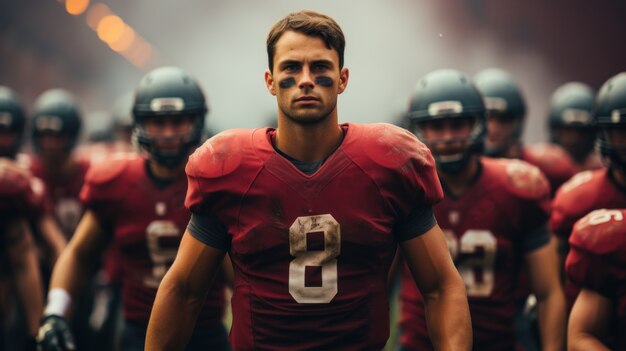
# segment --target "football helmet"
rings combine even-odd
[[[479,72],[474,78],[474,82],[476,86],[483,95],[488,116],[497,116],[504,119],[511,119],[515,124],[512,133],[502,145],[488,145],[485,151],[487,155],[495,157],[502,156],[509,147],[518,143],[522,134],[523,127],[526,110],[526,104],[520,89],[511,76],[506,72],[500,69],[490,68]]]
[[[486,131],[486,111],[482,96],[469,78],[462,72],[451,69],[444,69],[431,72],[418,81],[410,100],[409,106],[408,117],[411,129],[419,139],[425,142],[431,149],[438,166],[443,172],[456,173],[464,169],[469,162],[473,154],[482,153]],[[438,155],[433,148],[425,138],[422,127],[423,122],[452,118],[467,118],[472,117],[474,121],[465,152],[456,155],[446,156]]]
[[[33,143],[36,150],[41,151],[40,138],[43,134],[49,134],[64,135],[68,137],[68,142],[66,148],[68,152],[75,147],[78,138],[82,123],[82,117],[77,104],[73,96],[68,92],[62,89],[51,89],[41,94],[35,102],[33,115],[32,128]]]
[[[180,68],[172,67],[161,67],[150,72],[142,78],[135,92],[134,104],[132,109],[134,133],[139,145],[146,150],[155,161],[167,167],[173,167],[184,161],[192,149],[201,142],[205,116],[208,110],[204,94],[198,83],[188,74]],[[145,121],[156,116],[193,116],[193,126],[190,132],[180,138],[182,146],[176,152],[160,150],[157,145],[158,138],[149,134],[144,127]]]
[[[14,158],[21,146],[25,122],[25,115],[20,101],[17,95],[9,88],[4,86],[0,86],[0,131],[9,133],[13,135],[13,142],[9,145],[0,147],[0,157],[5,157]]]
[[[621,72],[611,78],[602,86],[597,95],[595,103],[594,118],[596,124],[599,130],[598,137],[598,142],[602,156],[608,161],[610,167],[618,168],[622,170],[626,170],[626,146],[614,145],[610,139],[608,132],[613,129],[622,129],[626,130],[626,72]]]
[[[588,85],[577,82],[570,82],[561,86],[553,93],[550,104],[548,119],[550,138],[552,142],[563,146],[574,159],[581,161],[593,150],[595,144],[596,130],[593,118],[594,98],[594,92]],[[559,131],[565,128],[579,130],[574,138],[566,138],[569,140],[562,140],[559,136]]]

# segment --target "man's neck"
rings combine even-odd
[[[184,174],[185,163],[181,162],[180,164],[175,167],[166,167],[152,160],[148,160],[148,165],[153,176],[159,180],[168,181],[176,179]]]
[[[460,197],[472,186],[475,181],[479,171],[479,161],[478,157],[473,157],[465,168],[461,171],[457,173],[446,173],[439,170],[439,176],[447,191],[454,197]]]
[[[288,120],[286,118],[279,118],[278,125],[276,132],[275,146],[284,153],[297,160],[305,162],[315,162],[324,159],[329,155],[338,147],[342,140],[343,136],[343,131],[337,122],[337,118],[330,118],[317,124],[305,125],[295,123]]]

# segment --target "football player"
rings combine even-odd
[[[234,350],[268,349],[369,350],[382,349],[389,335],[387,276],[398,243],[426,297],[429,327],[435,345],[442,350],[470,350],[471,336],[469,316],[463,284],[450,259],[443,235],[432,214],[432,205],[441,199],[442,193],[430,151],[409,132],[388,124],[361,125],[352,123],[338,124],[337,98],[346,88],[350,74],[343,61],[345,39],[339,26],[332,18],[317,12],[305,10],[287,15],[273,26],[267,38],[269,68],[265,73],[266,86],[278,104],[278,128],[224,131],[210,139],[191,156],[186,168],[189,184],[186,205],[193,213],[175,261],[159,288],[148,330],[146,350],[181,349],[189,339],[200,298],[209,287],[217,266],[228,251],[234,267],[233,320],[230,338]]]
[[[595,151],[596,129],[593,119],[594,93],[590,86],[577,82],[569,82],[559,87],[552,95],[548,117],[549,123],[550,138],[552,142],[562,146],[572,158],[577,172],[581,171],[602,168],[601,156]]]
[[[624,138],[626,127],[626,78],[626,72],[622,72],[608,80],[602,87],[596,97],[594,113],[595,124],[598,129],[598,140],[602,157],[607,167],[602,169],[586,171],[579,173],[560,188],[553,202],[553,209],[550,220],[550,228],[560,239],[563,254],[567,253],[567,242],[576,221],[595,209],[610,208],[626,208],[626,144]],[[573,305],[579,289],[568,282],[566,286],[566,294],[569,306]]]
[[[574,165],[567,152],[557,145],[542,143],[530,146],[523,145],[521,141],[526,111],[526,104],[520,89],[511,76],[505,71],[493,68],[481,71],[474,78],[475,84],[484,97],[487,113],[487,136],[485,144],[485,154],[490,157],[500,157],[521,159],[538,167],[546,176],[550,183],[552,194],[556,192],[557,188],[574,175],[575,171]]]
[[[616,350],[626,350],[626,280],[626,224],[625,220],[626,209],[601,209],[590,213],[575,224],[570,240],[571,249],[567,258],[566,265],[567,276],[575,283],[582,288],[575,302],[569,319],[568,338],[569,350],[575,351]],[[621,118],[626,117],[622,111]]]
[[[42,188],[28,172],[7,158],[0,158],[0,298],[0,349],[14,350],[21,349],[34,350],[34,338],[43,308],[43,289],[36,250],[28,223],[30,219],[40,216],[44,209]],[[9,331],[12,326],[7,324],[10,320],[9,315],[16,312],[11,305],[11,291],[15,291],[20,301],[30,337],[30,343],[20,333],[13,330]]]
[[[31,164],[31,158],[27,155],[19,152],[22,145],[25,122],[26,118],[20,101],[15,92],[8,87],[0,86],[0,158],[9,159],[15,161],[15,165],[25,170],[29,169]],[[45,200],[43,203],[43,210],[40,216],[27,218],[35,231],[35,237],[41,246],[42,254],[44,268],[49,271],[65,246],[66,241],[52,214],[51,204]],[[33,178],[36,188],[42,188],[42,194],[46,194],[43,184],[39,179]]]
[[[526,264],[533,290],[538,300],[543,350],[561,350],[565,341],[565,319],[563,294],[557,273],[556,254],[551,245],[547,224],[550,202],[549,184],[538,168],[519,160],[493,159],[480,156],[486,132],[486,112],[481,94],[466,75],[456,70],[440,70],[429,73],[418,82],[411,100],[409,114],[412,128],[419,139],[424,141],[433,153],[445,195],[444,199],[434,207],[435,215],[446,237],[451,254],[466,286],[472,319],[474,350],[514,350],[516,346],[514,323],[516,308],[515,290],[521,266]],[[422,296],[409,275],[404,274],[402,292],[401,345],[406,350],[427,350],[432,348],[428,335]]]
[[[73,299],[86,280],[88,272],[109,245],[113,245],[116,249],[121,276],[124,324],[120,348],[124,350],[143,350],[147,325],[157,288],[175,257],[184,228],[189,221],[190,213],[184,206],[187,184],[184,169],[189,153],[193,151],[200,140],[207,108],[203,92],[194,79],[182,70],[174,67],[162,67],[147,74],[141,81],[136,91],[133,109],[135,134],[145,153],[120,154],[105,162],[94,164],[88,173],[80,196],[87,209],[72,239],[54,269],[45,314],[39,334],[39,343],[43,350],[52,350],[57,344],[68,350],[72,345],[72,338],[66,319]],[[225,328],[221,322],[224,306],[224,285],[219,283],[205,299],[202,295],[199,302],[203,307],[188,350],[228,350]]]
[[[31,167],[33,174],[44,181],[52,200],[56,217],[68,240],[73,233],[83,212],[82,206],[79,199],[79,195],[89,164],[88,160],[76,158],[73,152],[76,145],[82,122],[78,105],[70,93],[61,89],[51,89],[41,94],[35,101],[32,124],[32,140],[36,157],[33,161]]]

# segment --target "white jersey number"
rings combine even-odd
[[[444,230],[445,235],[452,258],[456,261],[459,254],[475,254],[478,248],[483,248],[483,255],[480,257],[470,257],[457,264],[457,268],[465,283],[468,296],[475,297],[487,297],[491,295],[494,285],[494,267],[497,250],[497,241],[493,234],[487,230],[467,230],[458,240],[452,231],[448,230]],[[482,270],[482,279],[478,282],[477,273]]]
[[[178,247],[162,247],[160,243],[160,239],[166,237],[180,237],[181,231],[174,222],[166,220],[158,220],[150,223],[146,229],[148,250],[153,263],[152,274],[144,277],[143,281],[146,287],[157,288],[165,274],[175,259]]]
[[[339,223],[329,214],[322,215],[298,217],[291,226],[289,232],[290,254],[294,257],[289,266],[289,291],[292,297],[299,303],[328,303],[334,298],[338,291],[337,257],[340,253],[341,236]],[[322,286],[305,286],[305,271],[307,266],[314,266],[321,267]],[[309,250],[307,246],[307,233],[323,232],[324,246],[323,250]]]

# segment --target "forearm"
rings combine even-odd
[[[568,351],[610,351],[610,349],[606,346],[597,338],[593,335],[585,333],[577,333],[574,337],[570,337],[568,343]]]
[[[50,262],[53,267],[56,261],[60,256],[63,250],[67,244],[67,242],[63,234],[54,220],[50,215],[44,215],[41,219],[39,224],[43,239],[50,253]]]
[[[537,296],[539,325],[542,345],[542,350],[546,351],[559,350],[563,350],[565,345],[565,327],[566,323],[565,300],[563,295],[561,289],[553,289],[547,296],[543,297]]]
[[[15,276],[16,288],[21,300],[27,323],[29,335],[35,336],[43,310],[44,299],[43,294],[43,287],[37,258],[34,246],[30,241],[29,245],[22,253],[19,264],[15,266]]]
[[[145,350],[183,350],[187,344],[190,337],[195,326],[196,319],[204,300],[204,296],[197,296],[190,293],[183,283],[175,280],[167,273],[158,290],[152,311],[148,327],[146,339]]]
[[[472,335],[471,322],[465,289],[461,282],[461,287],[456,284],[444,289],[428,294],[424,294],[424,299],[426,311],[426,319],[431,340],[436,350],[471,350],[472,346]]]
[[[60,288],[67,292],[71,298],[77,297],[86,282],[89,278],[89,274],[91,271],[94,259],[83,259],[75,250],[69,249],[63,252],[55,264],[51,277],[49,290]]]

